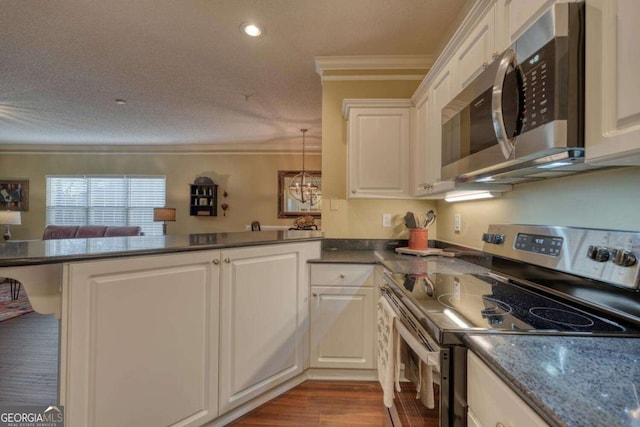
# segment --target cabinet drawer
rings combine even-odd
[[[373,273],[374,265],[337,264],[311,264],[311,285],[338,286],[373,286]]]
[[[537,413],[506,384],[484,363],[474,354],[469,350],[468,355],[468,371],[467,386],[469,411],[472,415],[473,422],[482,426],[493,426],[497,425],[539,427],[548,426]]]

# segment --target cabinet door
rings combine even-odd
[[[220,412],[223,413],[246,402],[302,372],[306,345],[305,329],[308,325],[308,278],[306,244],[283,244],[222,251],[220,343]],[[318,250],[315,256],[319,256],[319,246],[313,245]]]
[[[512,44],[521,35],[550,7],[557,1],[555,0],[498,0],[496,12],[496,50],[501,53]]]
[[[429,186],[434,180],[434,174],[430,167],[431,163],[429,157],[429,144],[432,142],[429,133],[429,125],[430,101],[429,92],[425,97],[418,101],[414,110],[413,120],[414,120],[412,143],[412,183],[411,187],[413,196],[421,196],[429,194]]]
[[[218,342],[219,268],[211,262],[219,257],[219,251],[195,253],[125,258],[115,260],[73,263],[67,267],[67,278],[63,287],[62,341],[61,358],[61,402],[65,407],[68,426],[200,426],[218,415]]]
[[[586,121],[586,162],[607,165],[640,165],[640,86],[637,79],[640,74],[640,56],[635,54],[640,36],[640,3],[636,0],[588,0],[586,14],[586,105],[585,109]]]
[[[454,96],[463,89],[480,74],[493,59],[495,51],[495,43],[494,39],[495,31],[495,4],[488,11],[453,56],[453,66],[456,72],[456,84],[454,88]]]
[[[311,326],[311,339],[310,366],[320,368],[352,368],[371,369],[375,368],[374,359],[374,288],[368,288],[319,286],[312,286],[311,314],[310,318]]]
[[[440,182],[441,173],[442,151],[442,109],[453,99],[453,78],[450,66],[443,70],[434,81],[430,96],[431,100],[428,117],[428,132],[430,140],[427,149],[427,167],[429,172],[430,178],[429,186],[433,186]]]
[[[484,363],[473,353],[469,350],[467,364],[467,398],[469,409],[475,423],[484,426],[496,426],[500,425],[509,426],[543,427],[548,426],[541,418]]]
[[[403,198],[409,196],[409,154],[410,132],[410,107],[402,108],[351,108],[349,113],[348,134],[348,198]]]

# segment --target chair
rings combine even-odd
[[[251,231],[261,231],[260,221],[253,221],[251,224]]]

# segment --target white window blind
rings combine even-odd
[[[57,176],[49,175],[46,179],[46,223],[53,225],[141,225],[144,235],[162,235],[162,222],[153,222],[153,208],[165,206],[166,194],[166,177],[162,176]]]

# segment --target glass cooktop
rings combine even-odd
[[[401,301],[427,329],[440,334],[449,331],[522,331],[546,333],[550,332],[604,334],[640,334],[640,327],[620,319],[613,319],[590,309],[577,307],[551,298],[514,284],[501,281],[490,274],[465,274],[459,275],[435,273],[407,274],[394,273],[386,275],[392,291]]]

